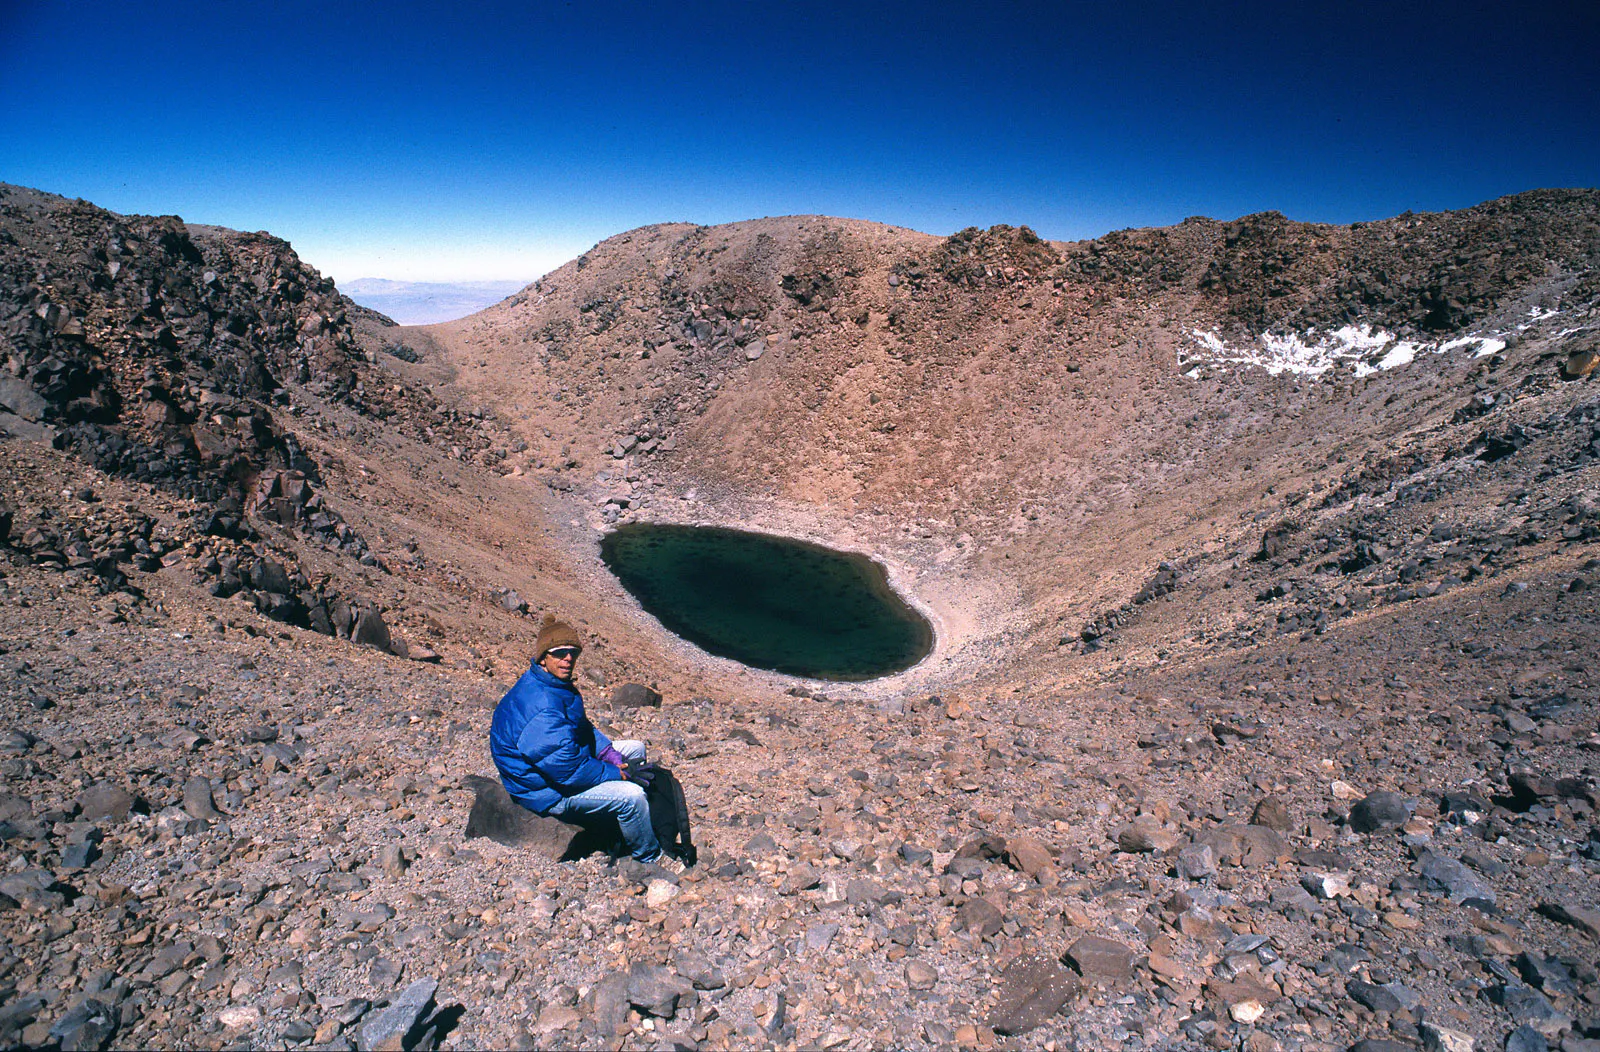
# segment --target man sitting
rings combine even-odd
[[[571,626],[547,615],[536,640],[536,660],[496,706],[490,734],[491,753],[509,796],[539,814],[578,824],[590,824],[605,816],[616,821],[632,857],[641,863],[656,864],[673,874],[684,872],[683,862],[663,854],[653,829],[644,787],[648,782],[643,741],[611,741],[587,719],[582,698],[573,681],[573,671],[582,648],[579,636]]]

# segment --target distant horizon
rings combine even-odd
[[[949,3],[820,4],[804,11],[714,1],[671,7],[634,2],[537,8],[490,0],[441,16],[431,4],[321,6],[305,0],[210,5],[184,0],[143,8],[97,0],[61,5],[19,0],[0,9],[0,178],[128,213],[177,214],[193,222],[274,233],[334,281],[370,276],[445,283],[541,276],[611,235],[658,222],[713,224],[778,215],[813,214],[868,220],[943,236],[968,226],[1027,225],[1049,240],[1072,241],[1204,215],[1226,219],[1273,209],[1297,220],[1340,224],[1465,207],[1527,189],[1600,185],[1599,9],[1579,3],[1416,5],[1246,2],[1223,15],[1177,3],[1072,6],[1011,0],[981,7]]]
[[[300,259],[333,281],[343,292],[363,282],[388,282],[400,285],[429,285],[455,289],[477,285],[526,287],[613,237],[652,226],[676,224],[716,226],[800,216],[876,223],[944,238],[966,227],[935,231],[863,217],[814,213],[791,213],[733,218],[711,224],[681,219],[646,222],[605,233],[562,256],[558,252],[548,257],[554,260],[532,276],[477,276],[471,272],[465,277],[397,277],[390,274],[363,273],[353,278],[341,278],[305,254],[291,239],[271,228],[238,226],[201,219],[174,212],[116,208],[86,196],[37,186],[29,188],[67,198],[81,200],[123,215],[175,215],[188,225],[225,227],[243,232],[264,233],[287,241]],[[1445,208],[1409,208],[1390,213],[1343,220],[1314,219],[1290,214],[1283,209],[1270,207],[1232,215],[1190,214],[1170,220],[1135,226],[1114,227],[1076,237],[1055,237],[1029,226],[1044,240],[1063,243],[1093,240],[1118,231],[1174,226],[1195,217],[1225,222],[1256,214],[1278,212],[1291,221],[1345,226],[1355,223],[1374,222],[1406,214],[1457,211],[1499,199],[1543,190],[1600,191],[1600,183],[1586,186],[1532,186]],[[1021,226],[1030,225],[998,219],[994,223]]]

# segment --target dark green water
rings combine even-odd
[[[750,666],[808,678],[859,681],[888,675],[916,664],[933,649],[932,627],[891,590],[883,567],[867,558],[781,537],[714,528],[629,523],[606,536],[601,543],[602,558],[624,587],[669,630],[712,653]]]

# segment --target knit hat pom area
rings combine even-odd
[[[573,646],[582,649],[582,644],[579,635],[571,625],[558,620],[551,614],[545,614],[536,641],[536,660],[541,660],[552,649],[562,646]]]

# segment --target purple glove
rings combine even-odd
[[[637,765],[630,769],[625,769],[625,775],[627,779],[634,782],[647,789],[650,787],[656,772],[654,765],[646,762]]]
[[[599,760],[620,768],[625,769],[628,763],[627,758],[612,746],[608,745],[598,756]]]

